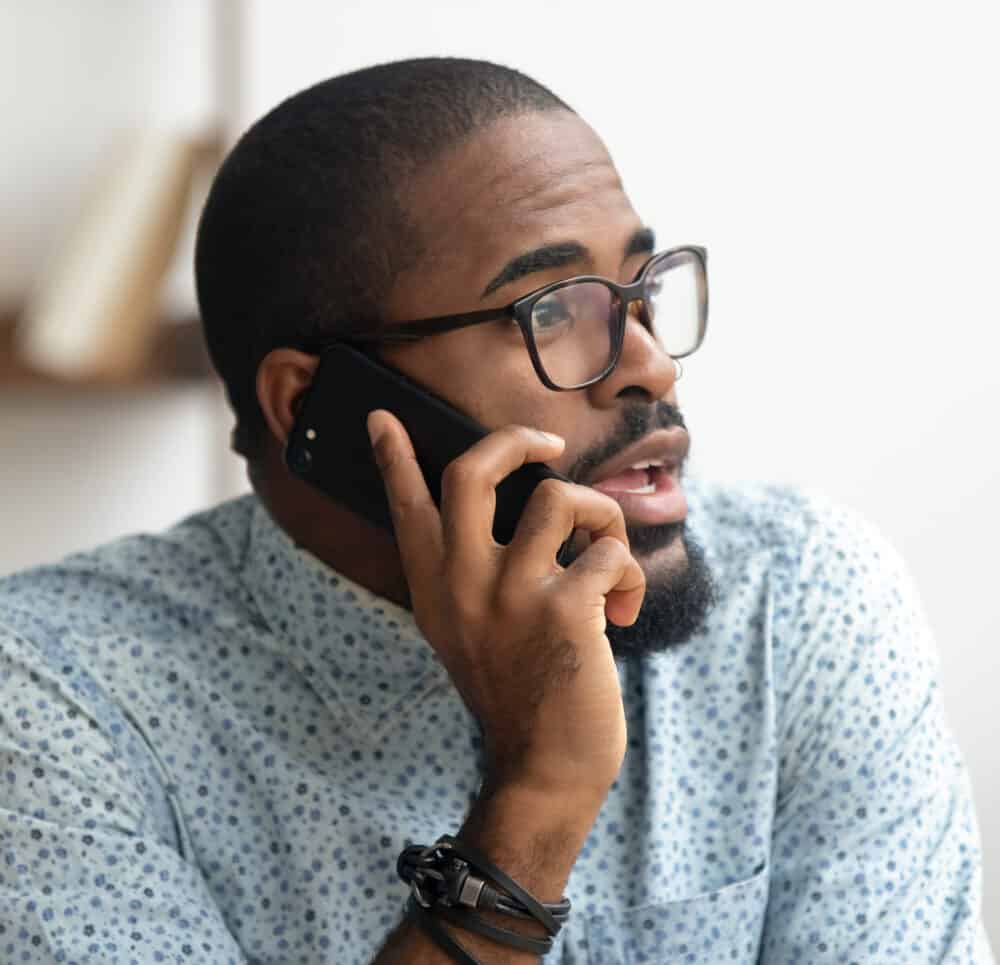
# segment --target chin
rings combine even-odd
[[[677,553],[677,547],[685,546],[686,520],[677,522],[645,526],[627,526],[626,530],[631,551],[640,563],[652,558],[661,551],[670,548]]]
[[[718,599],[717,584],[701,547],[690,534],[683,521],[656,526],[630,528],[628,532],[631,550],[647,575],[647,589],[639,615],[635,623],[627,628],[608,623],[606,631],[614,656],[621,659],[659,652],[681,645],[707,629],[707,618]],[[682,560],[678,566],[665,569],[657,565],[658,557],[671,558],[676,554]]]

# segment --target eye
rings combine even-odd
[[[532,328],[539,333],[547,333],[571,325],[573,321],[573,315],[570,309],[559,292],[555,292],[540,299],[534,306],[532,310]]]

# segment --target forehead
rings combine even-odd
[[[400,200],[422,243],[418,267],[425,292],[434,282],[428,273],[450,270],[486,283],[510,257],[548,242],[578,240],[596,252],[614,246],[620,260],[621,242],[640,222],[626,196],[614,165],[602,142],[585,122],[568,111],[525,114],[500,120],[437,159],[408,184]]]

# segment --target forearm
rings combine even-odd
[[[571,870],[600,808],[600,800],[578,801],[519,790],[502,789],[492,793],[486,792],[478,799],[457,836],[478,850],[542,902],[556,902],[562,897]],[[390,936],[373,964],[405,963],[409,965],[450,965],[452,960],[419,925],[407,919]],[[445,930],[485,965],[538,965],[538,955],[505,946],[438,919]],[[546,932],[540,924],[497,913],[481,912],[483,919],[491,924],[535,938],[545,937]]]

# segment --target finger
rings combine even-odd
[[[608,619],[621,626],[628,626],[635,622],[640,610],[645,593],[646,584],[644,572],[636,560],[621,542],[613,537],[604,537],[591,544],[570,566],[561,577],[567,588],[574,587],[586,599],[605,595],[605,612]]]
[[[615,537],[629,548],[625,521],[619,504],[610,496],[588,487],[547,478],[537,485],[517,525],[514,536],[506,551],[504,566],[515,579],[535,579],[551,574],[558,549],[574,529],[589,531],[591,544],[605,536]]]
[[[373,455],[382,475],[402,564],[413,597],[414,586],[438,571],[443,553],[443,544],[440,514],[430,494],[407,431],[398,418],[383,408],[369,412],[367,422],[368,430],[373,442]]]
[[[441,514],[444,542],[448,551],[472,563],[494,547],[492,532],[496,500],[495,488],[505,477],[528,462],[544,461],[558,455],[565,443],[563,439],[526,426],[508,425],[485,436],[446,466],[442,478]]]

